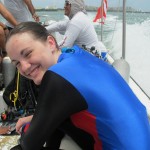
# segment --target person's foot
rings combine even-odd
[[[7,134],[9,132],[10,128],[11,127],[0,127],[0,135]]]

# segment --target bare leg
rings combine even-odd
[[[6,40],[5,33],[2,26],[0,26],[0,47],[3,51],[5,48],[5,42]]]
[[[0,72],[2,72],[2,60],[4,56],[5,58],[6,54],[5,47],[6,35],[4,30],[2,26],[0,24]]]
[[[8,132],[10,128],[8,127],[0,127],[0,135],[4,134],[8,134],[6,133]]]

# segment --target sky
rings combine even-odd
[[[63,8],[64,4],[64,1],[66,0],[32,0],[33,3],[36,8],[46,8],[48,6],[55,6],[59,8]],[[150,13],[150,0],[126,0],[126,6],[130,6],[136,9],[139,9],[145,11],[149,11]],[[108,7],[112,7],[113,6],[117,7],[118,6],[122,6],[123,0],[108,0]],[[97,6],[101,3],[101,0],[85,0],[86,5]]]

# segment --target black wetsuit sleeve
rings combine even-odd
[[[21,143],[23,150],[34,150],[32,149],[40,150],[40,149],[48,137],[50,137],[58,126],[60,126],[63,121],[71,115],[77,112],[87,109],[87,104],[84,98],[83,97],[76,89],[72,84],[63,78],[59,75],[51,71],[47,71],[44,76],[40,87],[40,92],[39,94],[37,108],[36,108],[34,116],[31,122],[30,126],[23,139]]]

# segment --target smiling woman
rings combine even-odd
[[[33,36],[37,39],[39,39],[35,42],[34,42],[32,33],[31,36],[25,32],[26,29],[22,28],[18,29],[16,28],[11,32],[11,36],[13,36],[13,41],[12,38],[8,38],[6,47],[9,55],[12,60],[12,62],[19,70],[21,74],[28,78],[33,80],[36,84],[40,84],[41,79],[44,73],[44,71],[48,69],[50,63],[51,65],[55,63],[56,63],[57,56],[56,58],[51,57],[51,54],[55,55],[58,53],[60,53],[61,52],[57,50],[58,46],[56,43],[56,40],[51,36],[49,36],[49,34],[45,28],[42,28],[42,30],[39,30],[38,26],[36,26],[33,32],[36,32],[36,34]],[[19,37],[17,33],[19,31],[18,30],[24,30],[24,33],[22,33]],[[41,63],[40,59],[41,60],[48,60],[46,59],[50,57],[52,59],[50,59],[47,61]],[[14,55],[14,51],[11,51],[12,47],[13,44],[14,49],[16,49],[15,53]],[[48,43],[50,44],[52,49],[51,48],[48,52],[47,50],[49,47]],[[40,51],[41,49],[47,53],[42,54]],[[32,58],[32,55],[35,54],[36,52],[36,57]],[[33,23],[33,26],[29,26],[29,28],[33,28],[34,25]],[[47,45],[47,49],[45,51],[45,45]],[[41,44],[41,40],[44,43],[46,44]],[[26,45],[27,42],[30,45]],[[35,31],[40,31],[38,33]],[[29,23],[32,24],[32,23],[33,22]],[[36,51],[34,50],[35,48],[36,50]],[[24,39],[23,41],[21,40]],[[39,55],[40,57],[37,56]],[[42,70],[41,72],[39,71]],[[46,38],[47,36],[47,40]],[[54,45],[55,43],[55,47]]]

